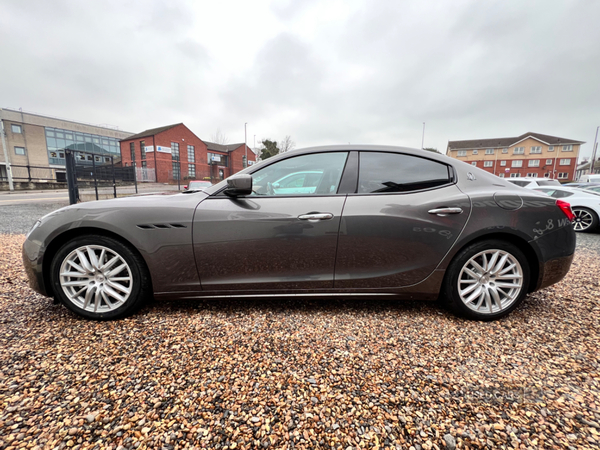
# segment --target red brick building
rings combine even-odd
[[[577,140],[529,132],[520,136],[505,138],[494,138],[448,142],[447,155],[479,167],[500,177],[510,178],[521,177],[544,177],[567,181],[574,180],[580,147],[585,142]]]
[[[129,166],[135,163],[138,181],[151,181],[173,183],[194,179],[198,180],[207,179],[215,183],[241,170],[244,166],[244,158],[246,154],[245,143],[222,145],[201,140],[182,123],[147,130],[129,137],[120,141],[120,147],[123,165]],[[249,164],[253,164],[255,160],[255,154],[248,147],[247,151]]]

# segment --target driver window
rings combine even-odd
[[[289,158],[270,165],[252,174],[253,182],[253,195],[273,196],[284,195],[324,195],[337,193],[338,188],[347,157],[347,152],[332,152],[312,154]]]

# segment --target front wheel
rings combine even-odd
[[[581,207],[572,207],[572,210],[575,216],[574,223],[574,231],[579,232],[591,232],[595,230],[598,226],[598,218],[597,214],[593,211],[587,208]]]
[[[75,238],[63,245],[56,254],[51,265],[52,280],[55,294],[60,301],[73,312],[88,319],[105,320],[122,318],[132,313],[140,307],[149,292],[150,281],[144,261],[127,246],[114,239],[98,235],[88,235]]]
[[[507,315],[522,302],[527,293],[530,272],[527,260],[523,253],[513,244],[498,240],[487,240],[470,245],[462,250],[455,258],[448,269],[444,280],[443,297],[448,305],[455,313],[470,319],[486,321],[497,319]]]

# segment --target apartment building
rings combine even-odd
[[[494,174],[502,178],[528,177],[544,177],[557,179],[561,181],[569,181],[575,179],[580,147],[585,142],[537,133],[529,132],[520,136],[514,137],[453,141],[449,141],[446,154],[451,157],[465,162]]]

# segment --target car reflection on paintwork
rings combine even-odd
[[[132,313],[151,295],[158,299],[244,296],[393,296],[399,299],[440,299],[458,314],[471,319],[491,320],[503,317],[519,305],[527,293],[560,281],[569,269],[576,246],[569,203],[517,187],[489,173],[443,155],[401,147],[369,146],[331,146],[293,151],[267,159],[201,192],[191,189],[180,194],[143,196],[78,204],[57,211],[40,219],[29,233],[23,247],[23,260],[32,288],[46,296],[53,296],[78,315],[92,319],[116,319]]]

